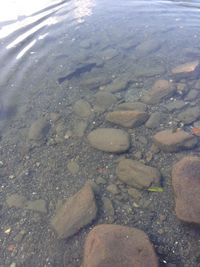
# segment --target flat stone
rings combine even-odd
[[[189,105],[182,100],[177,100],[172,102],[171,102],[165,105],[165,107],[166,107],[168,111],[172,112],[174,111],[183,109],[183,108],[188,106]]]
[[[8,207],[12,208],[10,207],[20,208],[24,208],[26,204],[26,200],[27,201],[25,197],[21,195],[17,194],[10,194],[12,195],[8,195],[6,198],[6,202],[8,206]]]
[[[186,101],[190,101],[194,100],[198,97],[199,91],[194,89],[190,90],[189,92],[184,99]]]
[[[109,217],[109,222],[111,218],[115,215],[115,213],[112,202],[108,197],[103,197],[102,200],[103,204],[103,208],[104,212],[106,215],[106,216],[111,217],[110,219]]]
[[[157,104],[161,102],[162,100],[170,97],[175,93],[176,89],[174,85],[169,81],[165,80],[157,80],[149,91],[142,97],[142,101],[146,103],[147,104]]]
[[[179,114],[177,118],[179,119],[177,120],[179,120],[185,124],[190,124],[195,121],[200,117],[200,108],[196,106],[197,107],[189,107],[187,108]]]
[[[111,184],[109,185],[108,185],[106,189],[108,189],[106,190],[114,195],[119,194],[119,190],[117,186],[115,184]]]
[[[164,116],[159,112],[155,112],[153,113],[152,113],[147,121],[146,120],[145,126],[148,128],[153,129],[159,127],[162,120]]]
[[[147,120],[149,116],[147,113],[139,111],[133,110],[123,110],[121,111],[116,111],[110,112],[106,115],[105,119],[108,121],[121,126],[129,128],[136,127],[141,125]]]
[[[196,61],[186,62],[188,63],[182,64],[176,67],[171,70],[174,79],[175,78],[177,80],[185,78],[190,78],[192,79],[197,77],[199,73],[200,69],[200,63],[197,59]]]
[[[72,123],[74,124],[73,129],[73,134],[77,137],[82,137],[84,134],[88,126],[88,121],[84,120],[76,120]]]
[[[87,101],[83,100],[78,100],[74,105],[73,110],[76,115],[82,118],[89,118],[91,116],[92,112],[91,106]]]
[[[175,132],[174,132],[170,129],[166,130],[164,130],[157,133],[153,136],[153,140],[158,147],[162,150],[166,152],[176,152],[182,149],[189,149],[194,147],[198,142],[197,138],[194,136],[182,130],[178,130]]]
[[[110,224],[108,225],[99,225],[92,229],[88,235],[86,239],[84,247],[84,251],[83,262],[82,267],[141,267],[145,266],[158,267],[158,261],[152,245],[147,235],[142,231],[136,228]]]
[[[110,83],[112,81],[111,78],[107,77],[102,75],[101,77],[91,77],[81,80],[81,85],[80,83],[81,88],[85,88],[91,90],[93,90]]]
[[[157,40],[151,39],[147,39],[149,40],[146,40],[139,44],[135,49],[135,54],[140,56],[144,56],[148,55],[153,52],[158,50],[161,46],[161,43]]]
[[[98,128],[90,133],[88,136],[88,140],[91,145],[95,148],[106,152],[111,152],[116,153],[123,152],[128,150],[130,146],[130,138],[129,134],[122,130],[117,129],[113,128]]]
[[[142,195],[140,191],[134,188],[129,188],[128,190],[128,194],[137,201],[139,201],[142,197]]]
[[[142,163],[138,161],[129,159],[123,159],[118,164],[116,172],[119,179],[123,182],[129,185],[139,189],[148,188],[153,184],[159,184],[161,176],[160,172],[156,169],[156,168],[145,165]]]
[[[50,128],[50,125],[47,119],[45,118],[41,118],[32,123],[32,124],[29,130],[28,136],[29,140],[38,141],[42,141],[40,140],[45,139],[48,132]]]
[[[51,220],[51,225],[56,232],[59,238],[67,238],[73,235],[79,231],[83,227],[92,222],[92,220],[96,217],[97,209],[95,201],[95,197],[90,184],[86,183],[84,187],[73,196],[66,200],[63,205],[62,204],[56,213]]]
[[[77,173],[78,173],[79,169],[79,166],[76,161],[72,160],[68,162],[67,167],[70,172],[74,175]]]
[[[195,223],[200,224],[200,166],[200,157],[194,156],[187,156],[182,159],[173,166],[172,173],[172,183],[174,191],[175,197],[175,209],[177,217],[181,220],[191,223]]]
[[[137,110],[141,112],[145,112],[147,110],[147,106],[143,103],[139,102],[124,102],[126,103],[119,104],[116,108],[116,110]]]
[[[105,110],[109,108],[117,102],[117,98],[112,94],[107,92],[98,92],[95,96],[95,104],[100,110],[102,110],[100,109]]]
[[[126,90],[128,86],[130,82],[131,81],[123,80],[118,78],[116,79],[115,79],[112,83],[101,88],[101,90],[106,91],[104,92],[114,93],[125,90],[125,88]]]
[[[26,204],[25,208],[30,210],[39,212],[43,213],[47,213],[47,205],[45,200],[41,199],[36,199],[38,200],[28,201],[27,200]]]

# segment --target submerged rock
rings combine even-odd
[[[147,113],[139,111],[133,110],[126,110],[124,111],[117,111],[109,112],[106,116],[106,120],[108,121],[124,127],[130,128],[139,126],[143,124],[148,118],[149,116]]]
[[[147,104],[157,104],[161,102],[164,99],[168,98],[174,94],[176,90],[175,86],[170,82],[166,80],[157,80],[149,91],[142,97],[142,101],[143,101]]]
[[[182,130],[178,130],[174,132],[172,130],[168,129],[169,130],[164,130],[157,133],[153,136],[153,139],[156,145],[162,150],[166,152],[176,152],[182,149],[189,149],[194,147],[198,142],[197,138],[194,136]]]
[[[64,204],[58,209],[56,213],[53,217],[51,221],[51,225],[54,229],[58,235],[59,238],[67,238],[73,235],[78,232],[81,228],[90,223],[96,216],[97,210],[94,194],[90,184],[86,182],[86,185],[78,192],[73,196],[66,200]]]
[[[187,156],[178,162],[173,166],[172,175],[172,183],[175,195],[175,209],[177,217],[185,222],[196,223],[200,224],[200,167],[200,157],[192,156]]]
[[[88,118],[90,117],[92,113],[92,109],[90,104],[87,101],[83,100],[78,100],[74,105],[73,110],[76,115],[82,118]]]
[[[109,108],[114,104],[117,102],[117,98],[112,94],[107,92],[98,92],[95,96],[95,104],[96,108],[101,110],[105,110]]]
[[[137,110],[141,112],[145,112],[147,110],[147,106],[143,103],[139,102],[124,102],[126,103],[119,104],[116,108],[116,110]]]
[[[130,81],[119,79],[115,79],[111,84],[107,85],[100,89],[106,92],[113,93],[121,91],[127,89],[128,85],[129,85]]]
[[[200,71],[200,63],[197,59],[196,61],[188,62],[184,64],[182,64],[172,69],[172,74],[174,79],[179,80],[185,78],[190,78],[192,79],[197,77]]]
[[[159,184],[161,176],[160,172],[156,169],[156,168],[145,165],[139,161],[127,159],[123,159],[118,164],[116,172],[119,179],[123,182],[129,185],[139,189],[148,188],[153,184]]]
[[[153,112],[147,121],[146,120],[145,126],[148,128],[152,129],[156,128],[160,126],[161,121],[163,121],[164,117],[164,115],[159,112],[154,112],[154,114]]]
[[[29,140],[36,141],[40,141],[45,139],[47,135],[50,128],[50,126],[49,121],[45,118],[41,118],[32,123],[32,124],[29,130],[28,136]]]
[[[136,228],[110,224],[108,225],[97,225],[88,235],[84,246],[83,267],[133,267],[135,266],[140,267],[145,266],[158,267],[158,261],[152,245],[149,240],[148,236],[142,231]]]
[[[130,139],[129,134],[122,130],[117,129],[113,128],[98,128],[90,133],[88,136],[88,140],[91,145],[95,148],[106,152],[111,152],[116,153],[123,152],[128,150],[130,146]]]
[[[178,115],[178,120],[179,120],[185,124],[190,124],[195,121],[200,117],[200,108],[196,106],[197,107],[189,107],[187,108]]]

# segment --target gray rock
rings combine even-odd
[[[120,104],[117,106],[116,105],[116,110],[137,110],[141,112],[145,112],[147,110],[147,106],[143,103],[139,102],[127,102]]]
[[[17,194],[13,194],[6,197],[6,202],[8,206],[8,207],[23,208],[25,207],[27,199],[26,201],[26,198],[24,196]]]
[[[76,120],[72,123],[74,124],[73,128],[73,132],[74,136],[78,137],[82,137],[84,134],[88,126],[88,121],[84,120]]]
[[[27,201],[26,204],[25,208],[31,210],[43,213],[47,213],[47,206],[45,200],[41,199],[37,199],[39,200],[29,201]]]
[[[139,189],[148,188],[153,184],[159,184],[161,176],[160,172],[156,169],[156,168],[145,165],[139,161],[127,159],[123,159],[125,160],[120,161],[117,167],[117,168],[116,172],[119,179],[125,183],[129,185]]]
[[[53,217],[51,221],[51,225],[58,235],[59,238],[67,238],[73,235],[78,232],[81,228],[90,223],[96,217],[97,209],[95,201],[95,198],[91,187],[87,182],[86,185],[78,192],[73,196],[66,200],[66,202],[58,209],[56,213]]]
[[[146,120],[145,126],[148,128],[153,129],[159,127],[162,120],[164,116],[161,116],[163,115],[159,112],[154,112],[156,113],[152,113],[147,121]]]
[[[38,141],[40,141],[46,138],[47,135],[50,128],[50,125],[47,119],[45,118],[41,118],[32,123],[32,124],[29,130],[28,136],[29,140]]]
[[[123,152],[128,150],[130,146],[130,139],[129,134],[122,130],[111,128],[98,128],[90,133],[88,136],[88,140],[91,145],[95,148],[106,152],[111,152],[116,153]]]
[[[182,100],[178,100],[171,102],[165,105],[165,107],[166,107],[168,111],[172,112],[174,111],[184,109],[182,108],[187,107],[188,104],[186,103]]]
[[[92,112],[91,106],[90,105],[87,101],[83,100],[78,100],[74,105],[73,110],[76,115],[82,118],[89,118],[91,116]]]
[[[106,190],[114,195],[119,194],[119,190],[117,186],[115,184],[111,184],[109,185],[108,185],[106,189],[108,189]]]
[[[185,124],[190,124],[195,121],[200,117],[200,108],[196,106],[197,107],[189,107],[187,108],[178,115],[178,120],[179,120]]]
[[[129,85],[130,81],[125,80],[117,78],[118,79],[115,79],[112,83],[101,88],[101,90],[106,91],[104,92],[114,93],[127,89],[128,85]]]
[[[112,94],[107,92],[98,92],[95,96],[95,106],[98,108],[96,109],[105,110],[109,108],[117,102],[117,98]]]
[[[74,175],[74,174],[78,173],[79,169],[79,165],[75,162],[77,161],[72,160],[68,162],[67,167],[70,172]]]
[[[193,89],[191,90],[190,90],[188,94],[186,96],[184,100],[186,101],[190,101],[194,100],[198,97],[199,91],[194,89]]]

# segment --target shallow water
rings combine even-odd
[[[155,128],[148,128],[143,125],[134,129],[124,129],[131,134],[131,148],[126,152],[121,154],[107,153],[96,150],[88,143],[87,136],[91,131],[99,127],[107,127],[124,128],[105,121],[105,115],[120,103],[139,101],[142,95],[151,88],[155,81],[159,79],[173,80],[171,69],[183,63],[199,60],[200,52],[200,1],[179,1],[87,0],[51,1],[46,0],[34,1],[30,4],[22,0],[15,1],[7,0],[0,10],[0,143],[0,174],[1,178],[0,197],[1,235],[0,266],[34,266],[79,266],[82,260],[84,240],[90,229],[95,225],[102,223],[113,223],[137,227],[145,231],[153,244],[162,266],[197,267],[200,262],[200,236],[198,228],[184,223],[177,219],[174,210],[174,196],[171,183],[171,165],[185,155],[199,155],[199,147],[174,153],[149,153],[152,143],[152,135],[161,130],[180,126],[178,116],[186,108],[174,110],[165,107],[179,100],[192,107],[199,107],[200,101],[197,85],[199,76],[192,79],[184,78],[179,81],[188,88],[197,91],[188,97],[188,92],[179,92],[155,105],[147,105],[147,113],[159,112],[162,116],[161,120]],[[65,240],[58,239],[50,224],[51,219],[60,201],[74,194],[84,185],[87,180],[93,180],[98,186],[97,200],[98,216],[94,221],[69,239]],[[138,204],[127,192],[128,187],[118,180],[116,174],[116,165],[122,157],[140,160],[161,170],[163,193],[151,193],[141,189],[142,198]],[[105,97],[97,101],[96,94],[115,79],[127,82],[125,88],[114,93],[111,102]],[[199,121],[199,116],[190,123],[181,125],[188,133]],[[74,104],[81,99],[85,100],[89,106],[89,116],[87,107],[75,109]],[[111,184],[117,185],[119,192],[115,195],[106,188]],[[42,125],[42,131],[30,127],[38,119]],[[112,200],[113,210],[105,209],[105,201]],[[9,205],[8,198],[17,193],[17,198]],[[34,200],[40,200],[39,204],[34,205]],[[18,200],[23,196],[23,204]]]

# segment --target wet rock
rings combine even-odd
[[[135,67],[134,71],[134,75],[136,78],[140,78],[155,77],[155,76],[164,74],[166,72],[165,65],[164,67],[163,63],[155,61],[155,59],[153,58],[151,58],[146,61],[144,59],[138,63]]]
[[[88,136],[88,140],[91,145],[95,148],[106,152],[111,152],[116,153],[123,152],[128,150],[130,146],[130,139],[129,134],[122,130],[111,128],[98,128],[90,133]]]
[[[50,121],[54,123],[56,123],[61,119],[61,115],[58,113],[52,112],[51,114],[50,112],[49,118],[50,116]]]
[[[172,175],[172,183],[174,191],[175,197],[175,209],[177,217],[182,220],[187,222],[200,224],[200,193],[199,195],[200,189],[200,157],[192,156],[187,156],[182,159],[173,166]]]
[[[173,131],[169,129],[170,130],[164,130],[157,133],[153,136],[153,139],[156,145],[162,150],[166,152],[176,152],[182,149],[189,149],[194,147],[198,142],[197,138],[182,130],[178,130],[174,132]]]
[[[41,199],[37,199],[39,200],[29,201],[27,201],[25,207],[27,209],[43,213],[47,213],[47,206],[45,200]]]
[[[106,91],[104,92],[114,93],[127,89],[127,88],[129,85],[130,81],[119,79],[115,79],[112,83],[101,88],[101,90]]]
[[[54,229],[58,235],[59,238],[67,238],[73,235],[78,232],[81,228],[90,223],[96,216],[97,210],[94,194],[91,187],[87,182],[86,185],[78,192],[73,196],[66,200],[66,202],[58,209],[56,213],[53,217],[51,221],[51,225]]]
[[[98,185],[102,185],[100,184],[104,185],[108,182],[103,178],[99,176],[100,177],[97,177],[96,182]]]
[[[162,121],[164,116],[159,112],[154,112],[156,113],[152,113],[147,121],[146,120],[145,126],[148,128],[153,129],[159,127],[161,122]]]
[[[181,95],[185,95],[189,90],[189,88],[186,83],[182,83],[180,82],[176,84],[176,89],[178,94]]]
[[[172,75],[174,79],[179,80],[185,78],[189,78],[193,79],[197,77],[200,71],[200,63],[197,59],[196,61],[188,62],[184,64],[182,64],[172,69]]]
[[[120,111],[116,111],[110,112],[106,115],[106,120],[115,124],[120,125],[120,126],[129,128],[136,127],[141,125],[147,120],[149,116],[147,113],[139,111],[133,110],[125,110]]]
[[[73,110],[76,115],[82,118],[89,118],[91,116],[92,112],[91,106],[90,105],[87,101],[83,100],[78,100],[74,105]]]
[[[72,160],[68,162],[67,167],[70,172],[74,175],[77,173],[78,173],[79,169],[79,165],[74,161]]]
[[[187,95],[184,100],[186,101],[190,101],[194,100],[198,97],[199,91],[194,89],[192,89],[192,91],[191,89]]]
[[[117,99],[113,94],[105,92],[98,92],[95,96],[95,104],[98,110],[98,108],[101,110],[105,110],[109,108],[117,102]]]
[[[161,102],[164,99],[168,98],[174,94],[176,90],[172,83],[166,80],[157,80],[149,91],[142,97],[142,101],[143,101],[147,104],[157,104]]]
[[[6,202],[9,208],[10,207],[21,208],[25,207],[27,199],[26,201],[26,198],[24,196],[17,194],[13,194],[6,197]]]
[[[84,80],[84,78],[81,82],[80,86],[83,88],[90,89],[88,90],[93,90],[110,83],[113,80],[109,77],[104,76],[106,75],[103,76],[102,74],[102,77],[91,77]]]
[[[78,137],[82,137],[84,134],[88,126],[88,121],[84,120],[76,120],[72,123],[74,124],[73,128],[73,132],[74,136]]]
[[[186,103],[182,100],[178,100],[171,102],[165,105],[165,107],[166,107],[168,111],[172,112],[174,111],[184,109],[182,108],[187,107],[188,104]]]
[[[111,225],[99,225],[94,228],[88,235],[84,246],[83,267],[109,267],[113,266],[118,267],[131,267],[135,266],[140,267],[145,266],[158,267],[158,261],[152,245],[149,240],[148,236],[142,231],[136,228],[109,224]]]
[[[179,120],[185,124],[190,124],[195,121],[200,117],[200,108],[196,106],[197,107],[189,107],[187,108],[179,114],[177,118],[179,119],[177,120]]]
[[[110,219],[109,217],[109,222],[111,218],[115,215],[115,213],[112,202],[109,198],[105,197],[103,197],[102,200],[103,204],[103,208],[104,212],[106,215],[106,216],[111,217]]]
[[[119,190],[117,186],[115,184],[111,184],[109,185],[108,185],[106,189],[108,189],[106,190],[114,195],[119,194]]]
[[[125,183],[129,185],[139,189],[148,188],[153,184],[159,184],[161,176],[160,172],[156,169],[156,168],[145,165],[139,161],[127,159],[123,159],[125,160],[120,161],[117,167],[117,168],[116,172],[119,179]]]
[[[139,201],[142,197],[142,195],[139,190],[138,190],[134,188],[129,188],[128,190],[128,194],[137,201]]]
[[[161,43],[157,41],[160,41],[158,40],[153,39],[150,39],[146,40],[140,44],[135,48],[135,54],[140,56],[144,56],[148,55],[153,52],[158,50],[161,46]]]
[[[28,136],[29,140],[36,141],[40,141],[45,139],[47,135],[50,128],[50,126],[49,121],[45,118],[41,118],[32,123],[32,124],[29,130]]]
[[[143,103],[139,102],[126,102],[121,104],[120,104],[115,108],[118,110],[137,110],[141,112],[145,112],[147,110],[147,106]]]

